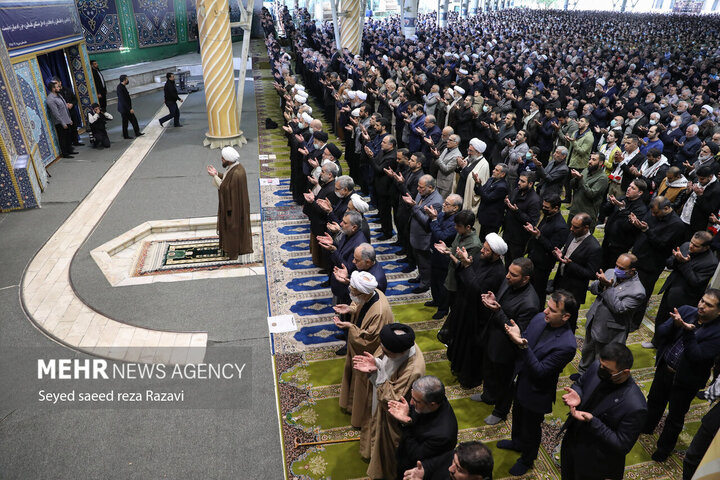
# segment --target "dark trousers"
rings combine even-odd
[[[95,143],[96,148],[109,148],[111,144],[106,130],[92,131],[95,140],[96,144]]]
[[[431,292],[433,301],[438,305],[438,312],[449,312],[449,303],[448,292],[444,285],[448,269],[446,264],[444,267],[438,266],[432,266],[431,273]]]
[[[622,473],[618,476],[612,476],[606,471],[589,471],[586,464],[584,464],[582,458],[576,458],[574,452],[575,432],[567,431],[562,442],[560,455],[561,475],[562,480],[605,480],[609,479],[618,480],[622,480]]]
[[[670,454],[674,448],[684,423],[685,416],[698,389],[683,388],[673,385],[675,374],[670,371],[662,359],[657,368],[647,399],[648,413],[643,432],[653,432],[664,412],[666,405],[668,405],[668,413],[664,426],[657,443],[657,450],[662,453]]]
[[[122,119],[122,128],[123,138],[129,138],[128,131],[128,121],[132,124],[135,135],[137,136],[140,134],[140,130],[138,122],[136,117],[134,113],[127,112],[127,113],[120,112]]]
[[[165,102],[165,104],[169,110],[169,114],[160,118],[159,121],[162,124],[174,117],[174,126],[180,125],[180,114],[179,109],[176,102],[172,102]]]
[[[524,256],[526,246],[526,242],[521,244],[512,242],[505,239],[508,249],[505,255],[505,265],[508,266],[516,259]]]
[[[72,150],[72,140],[70,136],[69,128],[63,128],[62,124],[56,124],[55,126],[59,144],[62,156],[69,155]]]
[[[484,375],[483,394],[495,402],[495,407],[492,413],[496,416],[505,419],[510,411],[514,394],[513,389],[513,378],[515,362],[503,363],[494,362],[485,349],[485,358],[483,363]]]
[[[714,407],[702,418],[701,425],[693,439],[686,453],[683,463],[683,480],[691,480],[708,448],[713,440],[720,427],[720,403],[716,403]]]
[[[103,94],[103,95],[98,97],[98,102],[102,112],[106,112],[107,102],[107,94]]]
[[[382,234],[386,236],[392,236],[393,231],[392,216],[392,197],[384,195],[377,195],[377,203],[378,215],[381,226]]]
[[[483,242],[485,241],[485,237],[490,233],[497,233],[499,229],[499,226],[481,225],[481,227],[479,233],[479,237],[482,243]]]
[[[516,398],[512,410],[512,430],[511,435],[512,441],[517,448],[521,450],[521,455],[520,460],[526,465],[531,467],[536,459],[541,441],[542,432],[541,427],[544,418],[544,414],[530,410],[520,405]]]
[[[536,268],[535,267],[533,275],[531,279],[531,284],[535,290],[537,294],[540,301],[540,305],[544,306],[545,302],[547,286],[552,269],[547,270]]]
[[[667,299],[667,290],[663,295],[654,321],[655,327],[655,332],[657,332],[659,326],[669,318],[671,309],[672,309],[677,307],[681,305],[670,305]],[[656,344],[656,339],[654,334],[652,341],[653,344]]]
[[[419,287],[430,287],[431,285],[432,274],[431,261],[431,250],[424,250],[414,249],[415,259],[416,259],[420,280]]]
[[[652,294],[655,285],[662,271],[649,271],[638,269],[638,278],[646,291],[646,297],[642,305],[638,308],[633,317],[633,325],[631,325],[631,331],[637,329],[642,322],[648,302]]]

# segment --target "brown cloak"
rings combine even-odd
[[[346,360],[340,394],[340,407],[351,413],[351,424],[357,428],[362,427],[370,414],[372,402],[372,388],[367,375],[353,370],[352,360],[355,355],[361,355],[366,352],[376,355],[380,346],[379,333],[385,325],[393,322],[393,313],[385,295],[381,291],[377,290],[378,299],[369,308],[362,319],[357,319],[360,309],[352,315],[349,321],[354,324],[348,329],[348,336]]]
[[[388,404],[390,400],[399,401],[401,397],[409,398],[413,382],[425,374],[425,364],[424,357],[418,345],[415,343],[415,354],[408,358],[406,362],[398,368],[388,380],[377,388],[378,405],[374,416],[368,416],[366,422],[361,431],[360,452],[364,458],[371,458],[366,474],[372,479],[389,479],[396,478],[397,461],[396,454],[401,435],[401,427],[399,422],[388,413]],[[372,393],[372,385],[368,386]]]
[[[249,200],[246,173],[244,168],[239,162],[224,174],[218,172],[218,176],[223,179],[218,191],[219,199],[217,225],[220,247],[229,256],[231,260],[235,260],[240,255],[254,252],[253,251]]]

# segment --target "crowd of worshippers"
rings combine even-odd
[[[575,355],[578,314],[589,290],[595,297],[586,314],[579,369],[562,400],[570,408],[561,449],[562,478],[622,478],[626,456],[641,433],[652,434],[669,407],[652,459],[663,463],[673,451],[692,400],[699,394],[712,401],[720,394],[720,382],[703,393],[720,350],[720,290],[707,288],[718,264],[720,218],[718,68],[718,17],[707,17],[707,28],[694,28],[695,17],[512,10],[461,19],[453,17],[445,29],[436,28],[434,15],[419,16],[416,36],[403,38],[399,19],[366,20],[361,54],[335,50],[332,25],[316,26],[302,10],[297,29],[284,10],[285,49],[273,34],[266,41],[291,153],[291,191],[311,223],[310,250],[314,264],[327,275],[338,316],[334,320],[347,344],[337,352],[346,357],[340,404],[361,431],[360,453],[369,460],[369,478],[448,478],[483,478],[492,456],[482,444],[457,446],[457,422],[439,379],[425,375],[425,364],[411,327],[395,322],[385,293],[387,279],[372,242],[392,243],[411,278],[414,295],[431,291],[426,306],[438,308],[432,319],[445,319],[437,337],[446,345],[452,372],[464,389],[483,387],[472,399],[494,406],[484,423],[495,426],[512,414],[512,436],[496,446],[522,453],[508,473],[521,476],[534,466],[541,440],[543,417],[552,410],[559,376]],[[625,344],[630,332],[639,329],[657,282],[662,289],[653,338],[642,347],[656,349],[656,371],[647,399],[630,375],[634,357]],[[709,411],[684,460],[684,477],[690,479],[720,424],[720,408]],[[372,238],[365,214],[376,207],[381,236]],[[563,202],[569,204],[567,219],[560,213]],[[592,233],[604,228],[602,244]],[[671,272],[662,284],[658,281],[665,268]],[[344,155],[349,171],[343,172],[339,161]],[[329,132],[344,142],[331,143]]]

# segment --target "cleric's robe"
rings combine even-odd
[[[376,290],[374,296],[351,315],[349,321],[354,324],[347,331],[348,338],[346,360],[340,394],[340,407],[351,413],[351,424],[357,428],[361,428],[370,414],[372,399],[372,389],[366,374],[354,371],[352,360],[354,356],[361,355],[366,352],[376,355],[380,347],[380,331],[385,325],[393,322],[393,314],[386,297],[380,290]]]
[[[253,253],[252,234],[250,219],[250,209],[246,173],[244,168],[240,163],[236,162],[228,168],[226,172],[216,175],[221,181],[218,186],[219,203],[217,221],[217,229],[219,236],[220,247],[228,256],[231,260],[235,260],[239,255]]]

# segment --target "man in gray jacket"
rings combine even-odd
[[[51,114],[52,121],[55,126],[57,134],[62,157],[65,158],[73,158],[71,154],[76,153],[72,149],[72,139],[70,133],[70,128],[73,122],[70,117],[67,105],[64,99],[60,95],[60,85],[54,81],[49,84],[50,93],[47,95],[46,102]]]
[[[409,282],[420,284],[411,292],[416,293],[423,293],[430,289],[431,281],[431,252],[432,244],[430,222],[426,208],[431,207],[437,212],[442,209],[443,199],[436,189],[436,180],[430,175],[424,175],[418,180],[417,195],[414,200],[409,194],[405,194],[401,199],[411,207],[411,215],[409,236],[418,267],[419,276]]]
[[[444,199],[451,193],[457,165],[457,160],[464,158],[458,147],[461,140],[459,135],[453,134],[448,139],[446,147],[435,162],[438,168],[437,179],[437,190],[440,196]]]
[[[624,253],[619,256],[614,270],[605,272],[601,270],[597,275],[597,280],[591,283],[590,288],[591,293],[597,295],[587,314],[586,335],[578,371],[582,374],[589,368],[598,357],[600,352],[604,346],[612,342],[625,343],[635,311],[643,305],[646,295],[645,289],[639,280],[636,269],[637,257],[629,253]]]

